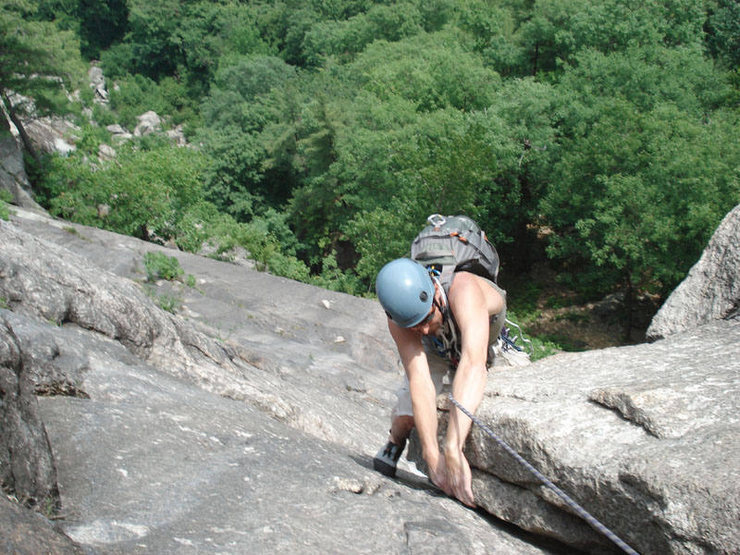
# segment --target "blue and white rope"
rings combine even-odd
[[[527,461],[505,442],[499,437],[487,426],[474,416],[458,402],[454,398],[450,392],[449,397],[450,401],[492,438],[513,457],[533,474],[546,486],[552,490],[569,506],[582,518],[595,529],[600,532],[608,538],[626,553],[633,555],[639,555],[636,551],[578,504]]]

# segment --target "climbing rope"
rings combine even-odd
[[[500,438],[487,426],[474,416],[464,407],[454,399],[452,392],[449,395],[449,400],[512,456],[533,474],[546,486],[552,490],[569,506],[582,518],[595,529],[607,537],[626,553],[633,555],[639,555],[638,553],[577,503],[522,457],[512,448]]]

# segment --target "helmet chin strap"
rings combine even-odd
[[[448,303],[447,296],[444,289],[436,275],[431,275],[432,280],[436,286],[436,288],[440,293],[442,300],[442,305],[440,308],[442,312],[443,316],[446,315],[448,308]],[[436,295],[434,301],[436,303]]]
[[[437,305],[439,308],[439,310],[442,314],[443,319],[446,319],[449,308],[449,304],[447,302],[447,293],[445,293],[445,289],[440,282],[438,277],[433,274],[432,273],[431,277],[434,284],[439,292],[440,297],[442,297],[442,306]],[[432,302],[436,303],[437,301],[436,295]]]
[[[437,276],[431,275],[433,281],[439,290],[443,306],[439,307],[442,315],[442,326],[438,333],[433,340],[441,348],[442,356],[449,356],[450,354],[454,357],[459,357],[458,339],[455,325],[450,321],[449,314],[449,306],[446,293]],[[436,303],[436,299],[432,302]]]

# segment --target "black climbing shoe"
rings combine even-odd
[[[397,462],[399,459],[406,445],[405,439],[400,446],[390,441],[377,453],[373,460],[374,469],[383,474],[390,477],[394,477],[396,473]]]

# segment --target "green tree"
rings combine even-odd
[[[127,30],[128,16],[128,5],[126,0],[77,0],[77,16],[79,20],[79,31],[81,43],[81,53],[88,59],[94,59],[99,58],[100,52],[121,39]]]
[[[709,12],[705,27],[707,31],[707,43],[710,53],[724,65],[731,69],[740,67],[740,4],[733,0],[718,0],[707,2]]]
[[[602,294],[620,288],[627,293],[628,305],[637,289],[667,294],[695,261],[718,222],[739,198],[738,180],[737,113],[719,108],[729,89],[726,82],[695,48],[672,48],[657,52],[643,49],[608,56],[590,51],[578,57],[579,64],[567,71],[562,81],[563,143],[540,209],[553,233],[549,250],[583,291]]]
[[[231,65],[221,68],[217,73],[211,92],[204,102],[202,110],[205,125],[198,137],[212,161],[208,174],[207,194],[215,204],[241,221],[249,221],[264,205],[265,199],[269,204],[278,205],[286,200],[289,194],[285,185],[272,181],[264,184],[264,175],[268,158],[267,143],[260,135],[268,125],[280,120],[281,93],[273,91],[287,86],[295,77],[295,70],[278,58],[267,56],[252,56],[233,59]]]
[[[313,24],[306,33],[302,43],[303,55],[306,65],[314,67],[322,65],[328,56],[338,57],[342,60],[352,59],[355,54],[363,51],[369,43],[379,40],[396,41],[423,32],[423,17],[419,8],[412,2],[400,2],[392,6],[378,5],[363,13],[343,21],[323,21]]]
[[[448,107],[465,111],[483,109],[490,105],[493,92],[500,84],[500,76],[485,66],[477,53],[468,52],[454,39],[454,35],[443,32],[418,35],[400,42],[392,43],[378,41],[370,45],[351,66],[351,71],[358,76],[359,86],[384,100],[397,95],[416,103],[418,110],[431,111]]]
[[[510,2],[510,9],[514,22],[514,31],[509,36],[514,45],[514,55],[504,60],[518,65],[501,71],[518,75],[545,75],[559,72],[562,63],[572,63],[579,52],[585,49],[597,50],[604,53],[625,51],[629,48],[653,46],[688,46],[702,44],[702,27],[705,17],[703,0],[574,0],[540,0],[533,2]],[[499,57],[493,52],[494,61]]]
[[[165,239],[176,238],[179,221],[189,208],[203,200],[202,175],[206,160],[199,152],[162,143],[148,150],[132,147],[119,149],[116,159],[98,168],[91,166],[82,155],[66,158],[54,158],[43,184],[49,198],[50,209],[53,214],[69,220],[106,229],[147,240],[155,236]]]
[[[21,118],[25,114],[66,113],[70,107],[64,95],[64,84],[71,88],[78,85],[84,72],[79,56],[79,44],[71,31],[59,31],[52,22],[32,20],[37,10],[35,4],[24,0],[1,0],[0,5],[0,98],[10,118],[18,130],[26,151],[38,159],[38,154],[26,131]]]

